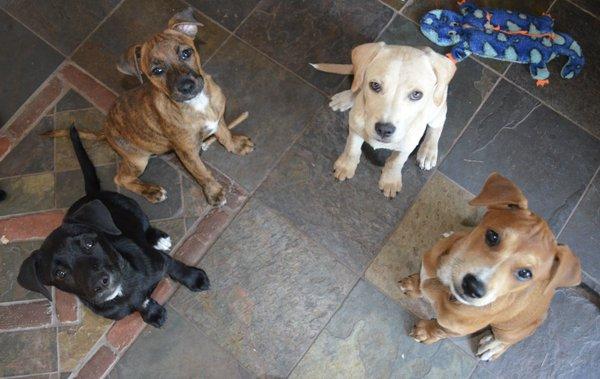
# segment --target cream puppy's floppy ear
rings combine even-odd
[[[551,269],[550,280],[544,292],[552,291],[560,287],[569,287],[578,285],[581,281],[581,267],[579,258],[575,256],[569,247],[565,245],[558,245],[556,249],[556,254],[554,258],[554,263]]]
[[[424,51],[429,58],[437,78],[437,83],[434,92],[433,98],[435,106],[440,106],[444,100],[447,92],[448,86],[456,71],[456,65],[447,58],[428,47],[419,48]]]
[[[479,195],[469,202],[470,205],[479,206],[487,206],[488,208],[499,209],[517,208],[524,209],[528,209],[528,202],[521,191],[513,182],[497,173],[498,172],[494,172],[487,179]]]
[[[142,71],[140,66],[141,56],[141,45],[135,45],[128,48],[126,52],[121,56],[117,64],[117,68],[121,73],[134,76],[143,84],[142,75]]]
[[[361,87],[364,80],[365,73],[368,66],[373,60],[386,43],[382,42],[379,42],[377,43],[369,43],[357,46],[352,51],[351,57],[353,68],[354,77],[351,89],[353,93],[358,91]]]
[[[170,19],[168,24],[169,28],[175,30],[184,34],[194,39],[198,31],[198,26],[203,26],[203,24],[196,20],[193,14],[193,9],[190,7],[176,14]]]

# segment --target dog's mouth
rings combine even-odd
[[[111,274],[108,286],[106,288],[99,291],[95,291],[95,302],[100,303],[113,300],[123,295],[123,287],[119,280],[118,280]]]

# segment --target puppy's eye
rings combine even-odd
[[[500,236],[494,231],[490,229],[488,229],[485,234],[485,240],[487,245],[491,247],[498,245],[500,242]]]
[[[377,93],[381,92],[382,88],[380,84],[376,82],[373,81],[369,83],[369,87],[372,88],[370,89]]]
[[[66,271],[65,271],[61,269],[57,269],[54,273],[55,277],[57,277],[59,279],[64,279],[66,276]]]
[[[180,58],[183,60],[187,60],[192,54],[192,49],[188,48],[189,49],[184,49],[180,54]]]
[[[423,96],[423,93],[419,91],[414,91],[409,95],[409,99],[412,101],[416,101],[420,100]]]
[[[521,281],[523,281],[530,280],[532,277],[532,272],[528,269],[519,269],[517,272],[517,279]]]
[[[95,241],[94,240],[89,238],[84,238],[82,242],[83,247],[88,250],[94,247],[95,243]]]
[[[160,67],[156,67],[152,69],[152,74],[158,76],[162,75],[164,73],[164,69]]]

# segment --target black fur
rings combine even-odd
[[[387,159],[389,158],[393,151],[386,149],[374,149],[371,145],[366,142],[363,142],[361,149],[364,155],[368,161],[377,166],[384,166]]]
[[[68,211],[61,226],[52,232],[46,239],[39,250],[35,251],[22,264],[17,282],[27,289],[41,293],[51,301],[50,292],[46,286],[55,286],[64,291],[77,295],[85,305],[101,316],[118,320],[136,311],[140,312],[144,321],[158,328],[166,321],[166,309],[149,297],[157,284],[166,274],[195,292],[209,289],[209,279],[203,270],[185,265],[154,247],[160,239],[168,237],[166,233],[151,226],[147,217],[134,200],[115,192],[101,190],[100,183],[93,166],[83,147],[76,129],[72,126],[70,132],[71,140],[84,176],[86,195],[74,203]],[[107,299],[116,293],[120,286],[121,292],[117,297]]]

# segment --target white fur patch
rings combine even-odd
[[[205,94],[203,90],[201,93],[196,96],[192,99],[185,101],[185,103],[191,106],[198,112],[204,112],[209,104],[209,100],[207,96]]]
[[[206,123],[205,130],[207,134],[207,135],[211,135],[215,133],[217,131],[218,127],[218,121],[211,121]]]
[[[480,360],[485,361],[489,361],[499,354],[501,354],[506,349],[506,345],[500,341],[496,340],[492,334],[491,334],[482,338],[479,342],[479,347],[477,353]]]
[[[171,238],[169,236],[165,237],[160,237],[154,246],[155,249],[163,251],[167,251],[171,248],[172,244]]]
[[[145,309],[148,305],[150,301],[149,299],[146,299],[142,304],[142,305]]]
[[[117,297],[122,295],[123,294],[122,290],[122,286],[120,285],[119,285],[112,294],[109,295],[105,300],[105,301],[109,301],[114,299]]]

